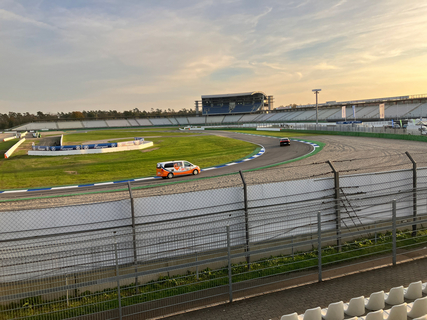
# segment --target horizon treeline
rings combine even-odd
[[[35,114],[10,112],[7,114],[0,114],[0,129],[9,129],[22,124],[39,121],[77,120],[93,120],[133,118],[167,117],[170,116],[191,116],[196,114],[195,110],[184,108],[178,111],[170,108],[164,110],[151,108],[151,111],[140,111],[137,107],[136,109],[121,112],[114,110],[105,111],[101,110],[93,111],[80,111],[49,113],[44,113],[39,111]]]

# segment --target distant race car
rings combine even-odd
[[[280,141],[280,146],[290,145],[290,139],[288,138],[281,138]]]

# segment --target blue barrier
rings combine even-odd
[[[32,146],[32,150],[41,151],[59,151],[80,150],[95,149],[112,148],[117,147],[117,143],[103,143],[101,144],[97,144],[77,145],[57,146]]]
[[[90,144],[78,145],[56,146],[37,146],[33,145],[31,150],[42,151],[61,151],[78,150],[99,149],[108,148],[112,148],[129,145],[137,145],[141,144],[144,140],[144,138],[135,137],[133,141],[122,142],[116,143],[108,143]]]

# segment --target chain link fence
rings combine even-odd
[[[176,191],[159,195],[148,192],[141,196],[140,189],[130,188],[103,195],[103,201],[79,200],[66,205],[49,206],[46,198],[45,205],[30,207],[26,201],[11,202],[1,209],[0,244],[0,319],[22,318],[41,319],[129,319],[133,317],[149,319],[211,304],[228,302],[246,296],[310,281],[321,280],[339,272],[355,272],[372,265],[379,266],[425,255],[427,207],[427,167],[417,167],[416,155],[410,155],[414,161],[411,169],[340,175],[344,162],[311,163],[311,172],[318,172],[305,179],[286,180],[289,168],[281,168],[269,183],[258,183],[254,175],[261,172],[249,172],[232,175],[228,186],[203,187],[190,193],[182,183],[170,187]]]

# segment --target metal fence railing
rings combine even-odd
[[[377,173],[340,176],[336,173],[332,177],[274,182],[262,184],[247,183],[243,173],[241,186],[135,198],[130,187],[127,198],[106,202],[93,202],[50,207],[9,209],[0,212],[0,319],[22,318],[41,319],[91,318],[98,319],[121,319],[132,316],[149,319],[209,304],[233,301],[237,298],[309,281],[321,280],[339,272],[346,273],[362,270],[364,266],[396,264],[406,256],[416,257],[424,255],[427,238],[427,167]]]

